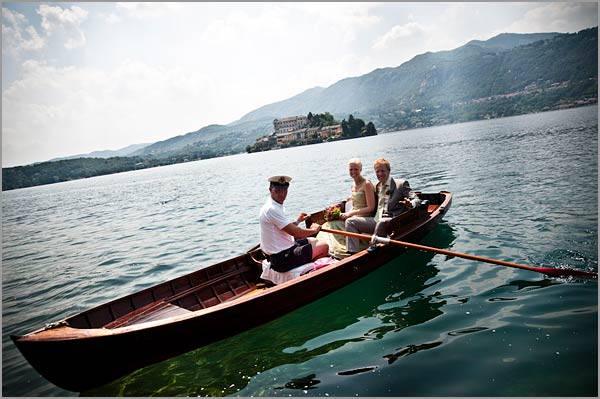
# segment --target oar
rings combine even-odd
[[[408,248],[415,249],[437,253],[478,261],[505,266],[527,270],[546,274],[552,276],[572,276],[597,278],[597,273],[574,269],[562,268],[558,268],[536,267],[507,262],[499,260],[472,255],[446,250],[422,245],[375,236],[371,236],[364,234],[355,233],[325,228],[321,228],[321,231],[357,238],[359,239],[373,241],[385,244],[391,244],[401,246]]]

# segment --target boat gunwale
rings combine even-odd
[[[227,309],[240,304],[252,301],[258,301],[267,295],[271,295],[287,288],[299,285],[307,281],[369,255],[369,252],[365,249],[351,256],[285,282],[261,290],[251,295],[244,294],[206,308],[195,310],[189,313],[112,328],[101,327],[91,328],[79,328],[65,325],[50,329],[42,328],[21,336],[15,336],[16,339],[22,342],[51,341],[64,341],[97,338],[107,336],[121,335],[160,327],[166,325],[178,323]],[[73,318],[139,293],[186,276],[199,272],[207,268],[228,263],[234,259],[245,258],[253,252],[258,250],[256,246],[247,252],[203,268],[136,292],[73,315],[67,317],[57,322],[59,324]],[[441,191],[437,193],[425,193],[429,194],[445,194],[444,200],[421,221],[402,233],[401,237],[409,235],[435,220],[441,214],[445,213],[452,199],[452,193],[447,191]],[[160,303],[160,299],[151,303]],[[67,332],[61,336],[59,332]],[[386,244],[377,244],[381,247]]]
[[[245,253],[153,286],[149,289],[192,275],[205,269],[228,264],[250,266],[250,271],[242,272],[241,276],[245,279],[250,292],[243,295],[239,289],[244,285],[229,284],[236,296],[223,298],[223,302],[187,313],[111,329],[105,328],[76,328],[64,326],[66,319],[54,323],[49,327],[21,336],[11,335],[11,339],[28,362],[40,375],[57,386],[70,391],[81,392],[106,384],[136,370],[212,343],[228,338],[276,319],[331,293],[365,276],[391,260],[406,249],[390,245],[374,253],[364,250],[355,255],[284,283],[260,290],[259,262],[253,255],[261,252],[256,246]],[[416,242],[420,240],[435,228],[449,208],[452,200],[451,192],[440,191],[436,193],[426,193],[434,204],[422,206],[416,216],[396,220],[408,222],[394,237]],[[113,303],[121,299],[134,296],[138,291],[104,304]],[[92,361],[97,372],[88,372]],[[323,217],[321,211],[316,213],[317,217]],[[214,275],[208,270],[206,278]]]

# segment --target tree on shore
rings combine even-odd
[[[365,136],[367,135],[365,131],[366,127],[365,123],[362,119],[358,118],[354,118],[353,114],[350,114],[347,121],[344,119],[341,124],[343,132],[343,136],[341,137],[348,138],[353,138]],[[374,130],[374,125],[370,122],[368,122],[372,125]]]
[[[313,114],[310,111],[307,116],[308,124],[308,128],[315,127],[319,127],[330,126],[339,124],[339,121],[335,120],[332,114],[326,112],[323,114]]]

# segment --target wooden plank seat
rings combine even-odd
[[[193,294],[198,291],[214,284],[228,279],[244,273],[251,269],[247,266],[232,271],[177,293],[168,297],[163,298],[128,313],[103,326],[105,328],[111,329],[170,317],[183,314],[190,313],[191,311],[182,307],[178,306],[172,303],[186,296]],[[245,293],[254,289],[254,286],[249,286]],[[221,303],[222,301],[215,292],[215,295]]]
[[[191,311],[172,304],[170,303],[161,301],[159,302],[153,303],[123,316],[104,326],[104,328],[112,329],[145,322],[158,320],[184,314],[191,313]]]
[[[169,302],[173,302],[178,300],[184,297],[214,284],[222,281],[226,281],[231,278],[240,275],[251,270],[249,266],[243,266],[232,271],[211,279],[203,283],[192,287],[186,290],[180,292],[170,297],[163,299],[164,301]]]

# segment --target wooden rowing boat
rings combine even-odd
[[[63,389],[80,392],[105,384],[135,370],[234,335],[272,320],[323,296],[363,276],[389,261],[403,251],[401,247],[387,245],[374,252],[364,251],[279,285],[273,285],[260,278],[264,257],[257,245],[246,253],[110,302],[59,321],[22,336],[11,336],[21,353],[44,378]],[[393,238],[411,242],[419,241],[436,226],[450,206],[452,197],[450,192],[443,191],[438,193],[419,193],[424,205],[395,219],[391,231]],[[323,210],[312,215],[305,223],[323,223]]]

